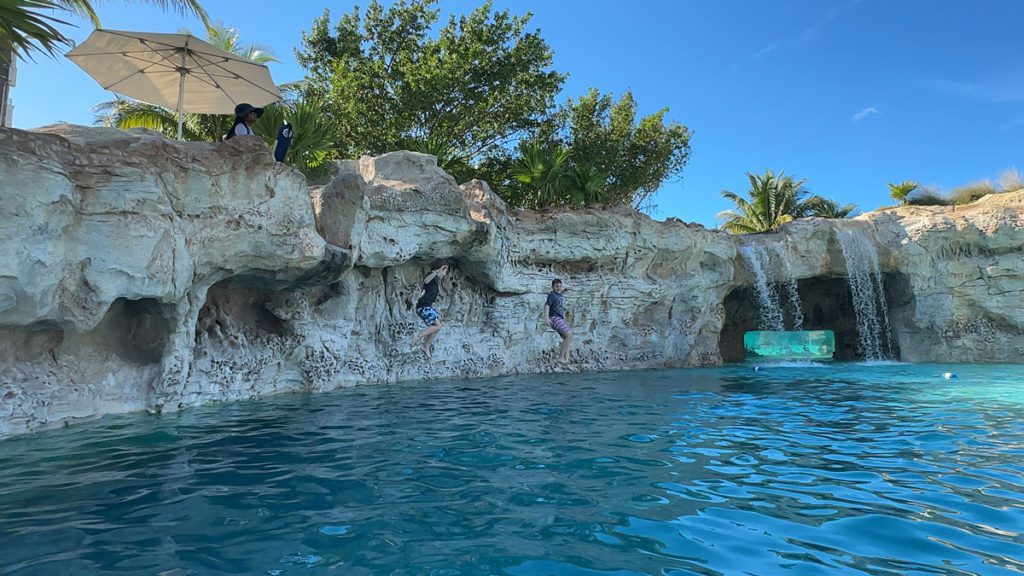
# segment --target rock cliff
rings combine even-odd
[[[0,130],[0,436],[83,417],[138,410],[175,410],[207,401],[257,397],[265,394],[422,378],[465,377],[554,370],[558,337],[538,320],[552,278],[564,278],[576,341],[572,353],[578,370],[711,365],[742,358],[741,333],[758,325],[757,276],[803,326],[836,329],[843,359],[866,355],[852,294],[875,285],[880,293],[876,317],[885,315],[882,354],[908,361],[1017,361],[1024,353],[1024,192],[987,197],[969,207],[884,209],[849,221],[805,220],[793,222],[777,234],[737,237],[674,220],[659,222],[629,211],[512,211],[480,180],[458,185],[431,157],[405,151],[340,163],[329,184],[310,188],[301,174],[273,161],[260,142],[241,139],[215,144],[173,142],[153,133],[60,125],[34,131]],[[444,324],[430,364],[408,342],[421,325],[412,307],[431,260],[448,260],[455,270],[443,282],[438,306]],[[867,249],[875,264],[851,256],[851,246]],[[764,255],[759,269],[748,256],[751,250]],[[860,265],[877,267],[877,274],[865,276]]]

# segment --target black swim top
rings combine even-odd
[[[419,299],[416,304],[416,309],[427,307],[431,307],[438,296],[438,283],[436,277],[424,285],[424,293]]]

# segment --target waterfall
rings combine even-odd
[[[755,245],[740,246],[739,251],[748,262],[754,274],[754,290],[758,303],[758,326],[759,330],[780,331],[785,330],[783,316],[779,301],[779,295],[774,283],[768,279],[768,273],[770,261],[768,254],[763,247]]]
[[[779,259],[783,263],[786,274],[784,284],[793,321],[792,326],[792,330],[802,330],[804,318],[802,311],[802,303],[799,294],[798,286],[791,267],[789,260],[786,256],[784,245],[780,243],[772,246]]]
[[[860,345],[866,360],[881,360],[890,358],[894,349],[877,252],[874,246],[866,236],[846,228],[837,228],[836,233],[847,270],[849,286],[852,296]]]

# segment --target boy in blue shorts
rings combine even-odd
[[[415,307],[417,314],[427,327],[413,336],[411,343],[414,348],[422,337],[423,340],[423,351],[429,361],[431,357],[431,345],[437,333],[442,328],[438,313],[432,306],[439,295],[438,280],[445,277],[449,269],[448,265],[435,260],[435,267],[424,279],[422,283],[423,293],[418,300]]]
[[[554,279],[551,284],[552,290],[548,295],[544,308],[544,315],[548,320],[549,325],[559,334],[562,339],[559,356],[559,362],[566,364],[570,362],[569,350],[572,339],[571,329],[565,318],[565,298],[563,294],[565,288],[561,279]]]

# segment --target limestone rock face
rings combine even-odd
[[[166,388],[178,387],[188,371],[197,316],[206,299],[206,288],[223,278],[253,274],[269,280],[289,280],[322,262],[327,244],[316,231],[303,176],[272,161],[262,143],[241,138],[220,144],[178,144],[151,132],[56,126],[36,132],[0,129],[0,319],[0,433],[21,431],[67,418],[154,407]]]
[[[300,173],[273,160],[261,141],[241,138],[218,144],[176,143],[147,130],[123,131],[62,125],[30,132],[0,128],[0,434],[13,434],[78,418],[136,410],[174,410],[204,402],[406,379],[483,376],[554,370],[558,337],[540,318],[552,278],[566,281],[576,370],[712,365],[743,357],[737,339],[760,322],[755,295],[759,277],[775,296],[786,323],[835,326],[850,358],[860,353],[849,297],[852,269],[839,240],[853,236],[866,242],[876,258],[893,349],[905,360],[1016,361],[1024,351],[1022,295],[1024,288],[1024,193],[999,195],[959,209],[904,208],[868,214],[852,221],[799,220],[772,234],[738,237],[673,220],[661,223],[628,210],[510,211],[484,181],[457,184],[430,156],[403,151],[338,163],[334,177],[324,186],[309,187]],[[414,309],[423,278],[438,258],[452,265],[436,305],[443,325],[429,363],[408,342],[423,326]]]
[[[1024,361],[1024,191],[986,196],[971,205],[954,207],[906,207],[867,214],[860,218],[873,226],[881,249],[890,254],[887,266],[901,273],[904,286],[899,286],[900,300],[893,303],[894,323],[903,359],[909,361],[1016,362]]]

